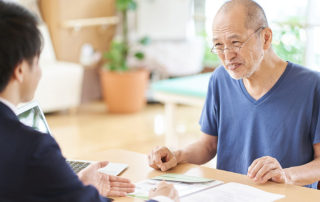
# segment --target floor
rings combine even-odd
[[[49,114],[46,115],[52,133],[59,144],[64,155],[68,158],[74,158],[79,159],[84,154],[91,152],[97,152],[110,149],[124,149],[144,153],[149,153],[156,145],[164,145],[164,108],[162,104],[149,104],[141,112],[133,114],[109,114],[105,106],[102,102],[95,102],[90,104],[82,105],[75,113],[64,112]],[[185,106],[178,106],[176,121],[176,130],[178,137],[178,144],[175,148],[181,148],[197,139],[201,133],[198,122],[201,112],[201,108]]]

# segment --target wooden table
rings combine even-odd
[[[291,185],[279,184],[271,182],[261,185],[257,185],[251,180],[247,176],[230,172],[225,171],[192,164],[182,164],[167,172],[166,173],[176,173],[189,175],[210,178],[223,181],[224,182],[236,182],[252,186],[260,189],[266,191],[274,193],[281,194],[285,195],[286,197],[278,201],[299,202],[313,202],[320,201],[320,191],[308,188],[297,186]],[[91,154],[86,155],[81,157],[81,159],[92,160],[106,160],[114,162],[125,163],[129,165],[128,169],[120,176],[128,178],[134,183],[142,180],[154,177],[159,175],[164,174],[164,172],[157,171],[149,167],[147,160],[147,155],[139,153],[123,150],[108,150],[108,151]],[[132,198],[128,197],[123,197],[121,198],[114,198],[118,201],[141,201],[141,199]]]

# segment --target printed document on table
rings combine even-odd
[[[285,197],[284,195],[270,193],[250,186],[238,183],[231,182],[211,188],[182,198],[180,202],[191,202],[198,201],[215,202],[217,201],[222,202],[269,202],[273,201],[278,200]]]
[[[172,183],[177,190],[180,198],[197,192],[202,190],[211,188],[218,185],[222,184],[224,182],[215,180],[203,178],[196,179],[197,177],[188,176],[184,176],[178,175],[175,179],[174,181],[171,181],[167,183]],[[135,192],[128,194],[128,196],[130,196],[144,199],[148,199],[149,191],[155,187],[156,187],[159,182],[161,181],[153,179],[149,179],[136,183],[135,186],[136,184]],[[193,180],[195,181],[199,181],[201,182],[190,183],[192,182],[178,182],[177,179],[181,177],[181,181],[189,181]],[[172,175],[169,177],[173,177]],[[155,179],[159,179],[158,177]]]
[[[155,180],[168,181],[176,182],[193,183],[200,183],[216,181],[212,179],[199,177],[186,175],[181,174],[167,173],[153,178],[151,178]]]

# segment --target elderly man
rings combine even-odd
[[[203,134],[198,141],[181,150],[171,151],[165,147],[156,147],[149,156],[149,163],[151,167],[165,171],[183,162],[202,164],[208,162],[217,154],[217,168],[238,173],[246,174],[257,183],[264,183],[269,180],[280,183],[300,185],[316,188],[316,182],[320,180],[320,78],[319,73],[313,72],[299,65],[284,61],[276,55],[271,46],[272,38],[272,31],[269,27],[264,11],[256,2],[249,0],[233,0],[225,3],[218,12],[213,23],[213,45],[212,52],[218,55],[223,65],[215,70],[210,79],[207,96],[200,120],[200,124]]]

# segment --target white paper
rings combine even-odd
[[[173,182],[167,182],[173,184],[177,191],[178,191],[179,197],[187,196],[187,195],[206,189],[216,186],[223,183],[223,182],[215,180],[215,181],[203,183],[193,183]],[[159,182],[160,184],[160,181],[156,180],[148,179],[150,180],[146,180],[136,183],[135,186],[136,184],[135,192],[129,194],[132,196],[147,197],[148,197],[149,193],[149,192],[152,188],[156,187]]]
[[[117,163],[109,162],[105,167],[98,169],[98,171],[106,174],[111,175],[117,176],[118,175],[128,167],[128,165],[127,164]]]
[[[277,200],[286,197],[283,195],[270,193],[250,186],[238,183],[231,182],[212,188],[190,195],[181,199],[181,202],[192,202],[197,201],[214,202],[218,201],[219,202],[269,202]]]

